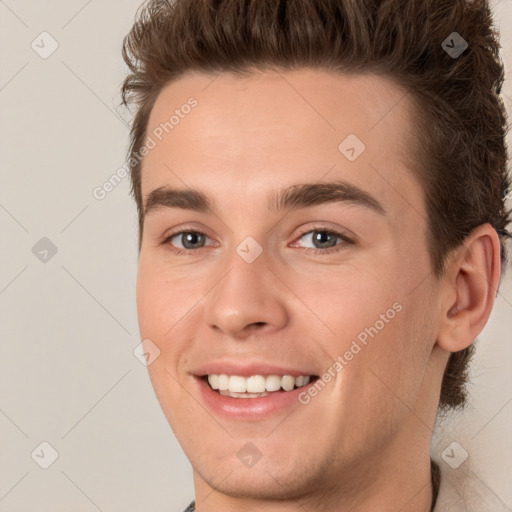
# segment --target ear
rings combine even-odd
[[[441,279],[443,292],[442,315],[440,330],[437,343],[441,347],[450,352],[457,352],[471,345],[486,325],[492,309],[499,285],[501,269],[501,249],[499,237],[495,229],[489,224],[484,224],[474,229],[466,238],[462,246],[454,251],[454,255],[447,260],[445,273]]]

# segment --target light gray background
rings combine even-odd
[[[0,0],[0,77],[1,149],[0,216],[1,247],[0,276],[0,512],[127,511],[169,512],[182,510],[193,497],[192,470],[170,429],[153,394],[146,368],[132,354],[139,341],[135,302],[137,255],[136,215],[127,178],[100,202],[91,193],[122,166],[128,141],[129,113],[117,111],[120,84],[126,70],[120,54],[122,38],[128,32],[140,1],[56,1]],[[512,371],[511,319],[512,315],[512,281],[510,272],[500,290],[494,312],[480,340],[473,370],[472,404],[465,414],[448,417],[440,426],[432,448],[436,459],[451,442],[457,441],[469,454],[469,460],[454,471],[440,459],[443,473],[458,472],[480,486],[495,510],[512,510]],[[502,33],[503,55],[509,71],[512,64],[512,1],[494,2]],[[43,30],[49,32],[60,46],[48,59],[41,58],[30,46]],[[32,254],[33,245],[47,236],[59,250],[46,264]],[[37,465],[50,457],[48,448],[38,446],[45,440],[59,453],[56,461],[46,470]],[[507,109],[512,109],[510,80],[505,87]]]

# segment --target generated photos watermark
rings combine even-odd
[[[398,313],[402,311],[403,307],[399,302],[395,302],[385,313],[380,314],[379,319],[371,326],[364,329],[353,339],[349,349],[337,357],[333,364],[324,372],[316,382],[298,395],[298,400],[301,404],[306,405],[323,390],[328,382],[329,382],[348,365],[350,361],[366,347],[371,338],[373,340]]]
[[[114,173],[101,185],[94,188],[92,192],[94,198],[100,201],[104,199],[112,191],[130,174],[130,169],[134,168],[153,149],[163,140],[164,136],[170,133],[193,109],[197,107],[198,103],[197,98],[191,97],[178,109],[175,109],[173,114],[169,118],[169,120],[161,123],[147,136],[145,141],[137,153],[133,155]]]

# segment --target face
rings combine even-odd
[[[393,458],[404,442],[427,449],[436,406],[428,367],[436,337],[437,286],[432,274],[426,244],[427,223],[423,195],[406,153],[412,131],[411,108],[403,92],[389,80],[374,75],[345,76],[324,71],[306,69],[282,72],[258,72],[243,78],[224,73],[215,78],[194,72],[164,87],[153,108],[147,130],[154,143],[145,157],[142,172],[142,191],[146,212],[137,281],[137,302],[141,339],[149,339],[157,357],[148,367],[153,387],[167,419],[193,467],[196,485],[239,497],[283,497],[370,481],[375,469]],[[250,395],[238,395],[249,386]],[[276,382],[281,391],[270,391]],[[178,193],[191,188],[197,193]]]

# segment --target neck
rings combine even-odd
[[[312,512],[319,512],[327,510],[335,512],[361,512],[371,510],[379,510],[379,512],[430,512],[434,510],[440,483],[440,471],[436,463],[427,458],[420,464],[411,457],[407,457],[408,460],[399,465],[382,464],[383,473],[377,478],[362,474],[356,478],[351,478],[351,484],[344,486],[339,485],[341,478],[337,478],[338,485],[327,486],[323,485],[302,493],[277,500],[267,499],[267,500],[252,496],[242,496],[223,492],[224,486],[229,480],[229,476],[223,481],[220,475],[215,487],[210,486],[194,472],[194,479],[196,495],[196,512],[229,512],[239,510],[247,512],[295,512],[299,507]]]

